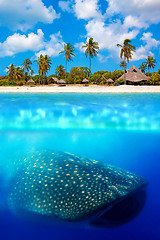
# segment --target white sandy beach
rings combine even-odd
[[[132,86],[128,85],[114,86],[109,86],[111,87],[105,86],[101,86],[93,85],[87,86],[73,85],[71,86],[69,85],[61,87],[57,86],[38,86],[34,87],[26,86],[6,87],[0,87],[0,93],[160,93],[160,86]]]

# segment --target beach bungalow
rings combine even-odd
[[[114,83],[114,81],[110,78],[106,80],[106,83]]]
[[[59,86],[66,86],[66,81],[62,79],[61,79],[57,81],[57,84],[59,84]]]
[[[54,83],[54,84],[58,82],[59,80],[55,77],[51,77],[48,81],[49,85],[50,83]]]
[[[137,67],[133,66],[129,69],[126,69],[125,75],[126,81],[127,83],[127,81],[133,83],[138,83],[140,82],[149,80],[149,79],[141,70],[140,71]],[[117,80],[124,79],[124,73],[123,75]]]
[[[83,79],[82,83],[86,85],[84,86],[88,86],[89,82],[89,79],[88,81],[85,77],[85,79]]]
[[[31,79],[26,82],[28,83],[33,83],[34,85],[35,81],[32,79]]]
[[[114,83],[114,82],[111,78],[107,79],[102,75],[96,80],[96,84],[102,77],[105,82],[106,83],[110,84],[108,83]]]

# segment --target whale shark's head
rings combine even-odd
[[[145,179],[137,175],[113,166],[101,163],[97,161],[67,153],[45,151],[27,155],[20,164],[15,175],[11,179],[8,188],[8,204],[11,210],[15,212],[23,211],[23,210],[36,213],[64,221],[69,221],[73,222],[92,218],[92,216],[100,216],[116,204],[130,196],[138,190],[144,187],[147,183]]]

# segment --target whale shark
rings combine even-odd
[[[36,151],[26,155],[26,157],[20,160],[16,172],[11,178],[8,184],[7,203],[11,211],[15,213],[21,212],[23,211],[33,213],[66,222],[73,222],[82,221],[86,219],[93,219],[98,218],[125,199],[131,196],[136,192],[145,187],[148,183],[144,178],[133,173],[111,165],[77,155],[65,152],[55,152],[47,150],[48,151]]]

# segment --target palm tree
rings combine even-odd
[[[64,53],[64,58],[66,59],[65,70],[65,79],[66,81],[67,66],[67,62],[72,61],[72,56],[75,56],[74,52],[73,54],[75,47],[74,49],[74,45],[73,47],[70,43],[65,44],[64,42],[64,50],[60,52],[59,53],[59,54]]]
[[[145,67],[148,67],[148,70],[149,72],[152,67],[154,69],[156,61],[153,57],[149,56],[148,57],[146,60],[147,61],[143,63],[147,66]]]
[[[40,86],[41,80],[42,68],[43,64],[43,60],[44,56],[41,54],[38,58],[38,59],[34,61],[36,61],[39,68],[38,73],[39,71],[39,84]]]
[[[12,64],[6,68],[8,69],[7,72],[8,74],[9,72],[9,78],[12,82],[13,80],[13,79],[15,72],[15,66],[16,65]]]
[[[89,77],[90,71],[91,70],[87,67],[82,67],[83,71],[84,72],[86,76],[84,77]]]
[[[26,70],[28,73],[31,69],[32,61],[31,63],[30,59],[26,58],[22,64],[22,65],[25,71]]]
[[[127,64],[124,60],[120,62],[120,64],[121,62],[120,67],[126,68],[127,66]]]
[[[148,67],[144,64],[146,63],[142,63],[139,68],[144,74],[145,72],[147,68]]]
[[[122,59],[124,58],[124,62],[125,64],[127,59],[128,63],[129,63],[129,60],[132,59],[133,52],[135,52],[135,46],[131,45],[131,40],[129,39],[125,39],[123,45],[119,44],[117,44],[117,47],[121,47],[120,56],[121,60]],[[126,67],[124,63],[124,83],[125,85],[126,83],[126,79],[125,75]]]
[[[31,59],[26,58],[22,64],[23,68],[26,72],[25,73],[25,81],[27,77],[27,76],[29,72],[30,70],[31,72],[31,68],[32,62],[29,60]]]
[[[44,56],[41,54],[36,61],[38,66],[39,66],[39,71],[38,69],[39,75],[39,84],[41,83],[42,85],[42,78],[44,77],[43,81],[43,85],[46,78],[46,74],[50,68],[52,63],[52,62],[49,56],[47,55]]]
[[[20,80],[23,76],[23,69],[21,67],[17,67],[16,66],[14,75],[16,80]]]
[[[94,38],[89,38],[88,42],[86,42],[86,44],[82,46],[82,48],[86,48],[85,52],[86,58],[89,54],[89,59],[90,63],[89,66],[90,72],[89,76],[91,73],[91,59],[95,56],[97,56],[98,51],[96,51],[100,49],[99,48],[98,42],[96,42],[92,39]]]
[[[56,72],[55,70],[56,75],[60,78],[63,78],[64,74],[65,74],[64,67],[63,65],[58,65],[60,66],[57,66],[56,70],[55,68]]]
[[[29,73],[30,73],[31,77],[34,73],[35,72],[31,69]]]
[[[46,80],[46,74],[48,71],[49,70],[50,70],[52,62],[49,56],[47,55],[46,54],[43,58],[43,65],[44,65],[42,69],[44,70],[44,74],[43,74],[44,76],[44,80]]]

